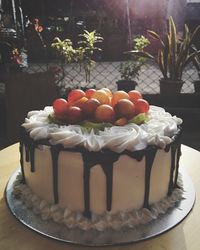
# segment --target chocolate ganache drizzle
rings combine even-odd
[[[159,147],[154,145],[150,145],[145,149],[140,150],[131,152],[131,151],[126,150],[121,153],[114,152],[109,149],[103,149],[98,152],[91,152],[82,147],[69,148],[65,148],[60,144],[55,145],[51,145],[48,140],[41,140],[35,141],[31,139],[28,132],[23,128],[21,128],[20,155],[21,170],[24,184],[26,182],[26,178],[24,172],[24,157],[26,162],[30,162],[31,168],[31,172],[34,173],[35,169],[35,164],[34,159],[35,149],[40,145],[45,145],[50,147],[50,149],[52,160],[53,189],[54,201],[55,204],[59,203],[58,182],[58,161],[59,155],[61,151],[77,152],[81,153],[83,161],[83,178],[84,188],[83,186],[84,194],[84,211],[83,213],[85,217],[90,218],[91,217],[90,204],[90,172],[91,168],[97,165],[101,166],[106,177],[106,201],[107,211],[112,211],[112,200],[113,178],[113,173],[114,163],[118,160],[121,155],[126,155],[140,162],[145,157],[145,186],[143,206],[145,208],[149,208],[149,201],[150,185],[151,171],[156,154]],[[168,195],[170,195],[175,187],[177,187],[178,170],[179,166],[179,160],[181,153],[181,144],[180,139],[181,129],[180,127],[178,131],[174,136],[172,142],[166,146],[165,151],[168,152],[171,150],[171,161],[170,178],[168,190]],[[24,146],[25,148],[25,157],[24,154]]]

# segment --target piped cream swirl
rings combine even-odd
[[[22,125],[30,134],[30,136],[33,140],[48,139],[52,145],[61,144],[66,148],[72,148],[76,146],[82,146],[91,151],[98,151],[104,148],[107,148],[119,153],[125,150],[134,151],[144,149],[148,145],[156,145],[163,148],[172,141],[172,137],[178,130],[178,126],[182,123],[181,119],[171,115],[162,108],[155,106],[150,106],[150,109],[148,113],[149,121],[141,125],[132,124],[128,124],[124,126],[117,126],[107,127],[104,131],[100,131],[96,134],[93,130],[89,132],[83,129],[78,125],[62,125],[62,126],[49,122],[48,116],[53,113],[53,107],[47,107],[43,110],[29,112],[24,124]]]

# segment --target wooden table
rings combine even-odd
[[[29,229],[22,224],[12,215],[7,206],[4,196],[4,192],[7,181],[14,171],[15,169],[19,167],[19,144],[15,144],[0,151],[0,250],[31,250],[35,249],[40,250],[49,249],[47,250],[74,249],[87,249],[87,248],[66,243],[59,242],[55,240],[47,238]],[[168,232],[154,238],[139,243],[120,246],[111,247],[108,249],[113,249],[120,250],[118,249],[151,250],[200,250],[200,152],[183,145],[182,148],[182,155],[180,165],[181,168],[185,168],[189,176],[191,177],[196,190],[196,202],[194,208],[187,218],[183,220],[184,221]],[[98,249],[105,249],[109,247],[98,247]]]

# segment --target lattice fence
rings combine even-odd
[[[120,61],[116,62],[97,62],[95,69],[91,72],[91,79],[90,83],[85,84],[84,72],[80,71],[79,67],[75,64],[65,65],[64,68],[64,73],[63,75],[61,74],[58,78],[57,84],[60,86],[62,92],[66,90],[64,89],[69,87],[73,88],[82,87],[94,87],[98,88],[105,87],[109,87],[112,91],[117,89],[116,81],[120,79],[119,69]],[[142,67],[139,78],[137,81],[139,85],[135,88],[145,94],[147,93],[151,94],[155,93],[159,93],[159,79],[161,78],[161,74],[159,70],[156,65],[152,63],[149,63]],[[193,66],[189,65],[184,71],[183,76],[184,84],[182,90],[183,93],[194,93],[194,88],[192,82],[198,78],[197,72]],[[51,62],[47,64],[37,63],[34,64],[32,63],[28,65],[30,66],[24,70],[30,73],[45,71],[49,68],[53,66],[57,66],[57,64]],[[62,75],[65,77],[62,79]]]
[[[169,8],[169,1],[165,0],[161,1],[157,0],[153,2],[146,0],[142,1],[128,0],[90,0],[79,0],[75,1],[58,1],[56,9],[59,9],[59,15],[55,15],[55,4],[53,1],[46,6],[45,12],[40,15],[40,20],[46,31],[42,33],[44,41],[49,45],[55,36],[63,38],[69,37],[73,40],[83,29],[96,30],[103,36],[104,42],[101,61],[97,62],[95,69],[91,72],[91,82],[86,87],[96,86],[96,88],[107,87],[113,90],[117,89],[116,81],[120,79],[119,68],[120,62],[123,58],[123,52],[126,51],[130,44],[127,42],[134,37],[142,34],[146,36],[146,30],[150,29],[156,31],[161,35],[166,32],[167,11]],[[143,66],[139,76],[137,89],[144,93],[159,93],[159,78],[161,78],[161,74],[157,67],[154,63],[150,62]],[[74,63],[63,67],[63,76],[61,73],[57,83],[63,92],[68,87],[76,88],[77,87],[85,87],[85,79],[84,75]],[[198,79],[197,72],[193,66],[189,65],[184,72],[183,76],[184,84],[182,90],[183,93],[190,93],[194,92],[192,81]],[[29,67],[24,71],[31,72],[38,72],[47,70],[50,66],[56,66],[56,62],[50,62],[52,57],[49,57],[49,63],[29,63]],[[32,59],[35,59],[37,54],[42,57],[41,51],[34,44],[34,40],[29,38]],[[177,28],[181,27],[180,22],[184,21],[183,16],[184,6],[179,4],[180,9],[177,13],[175,20],[177,24]],[[155,52],[156,44],[152,44],[152,53]],[[23,1],[25,8],[27,2]],[[47,16],[52,16],[51,21]]]

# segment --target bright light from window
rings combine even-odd
[[[187,0],[187,3],[200,3],[200,0]]]

